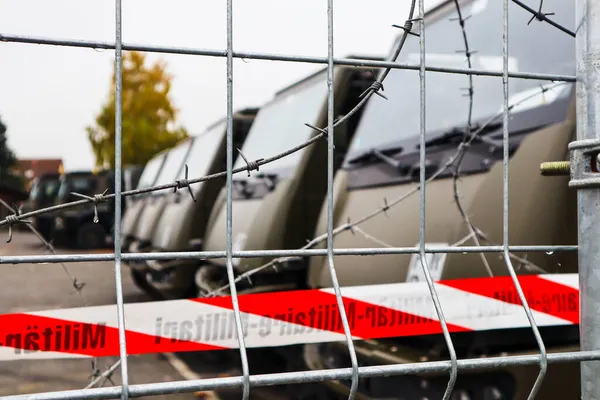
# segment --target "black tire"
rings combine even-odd
[[[106,232],[103,226],[99,224],[90,223],[86,223],[78,229],[76,241],[77,241],[77,246],[81,249],[88,249],[86,250],[104,248],[106,244]]]
[[[145,273],[141,271],[133,269],[130,269],[130,274],[133,281],[135,285],[152,299],[157,301],[161,300],[165,300],[164,296],[157,290],[147,281]]]
[[[130,270],[130,274],[133,281],[135,285],[139,288],[143,290],[148,287],[148,283],[143,272],[137,270],[131,269]]]

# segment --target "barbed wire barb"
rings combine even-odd
[[[189,170],[187,162],[184,167],[185,167],[184,178],[176,181],[177,186],[174,189],[173,193],[177,192],[178,189],[187,188],[188,191],[194,203],[196,203],[196,199],[192,190],[190,186],[188,178],[189,178],[188,174]]]
[[[304,123],[304,125],[321,133],[326,136],[327,134],[327,130],[322,128],[319,128],[313,125],[308,123]]]
[[[388,100],[388,98],[379,91],[384,91],[384,87],[382,83],[378,81],[376,81],[371,84],[369,88],[368,88],[359,95],[359,99],[367,95],[366,94],[370,92],[379,96],[386,100]]]
[[[107,201],[106,193],[107,194],[109,190],[107,187],[101,194],[95,194],[93,197],[82,194],[75,192],[70,192],[73,196],[85,199],[89,201],[93,204],[94,210],[94,215],[93,222],[98,224],[99,220],[99,216],[97,207],[98,203],[102,203]]]
[[[2,199],[2,203],[13,215],[7,215],[6,220],[8,224],[8,235],[6,243],[11,243],[13,235],[12,226],[19,223],[31,225],[33,221],[29,220],[23,220],[18,218],[21,214],[21,207],[20,207],[13,203],[13,207],[11,207],[6,203]]]
[[[390,218],[388,212],[386,211],[388,211],[390,207],[389,205],[386,197],[384,197],[383,200],[384,205],[381,209],[383,213],[388,219]]]
[[[249,178],[251,175],[251,171],[255,170],[259,172],[260,162],[264,160],[263,158],[258,159],[254,161],[248,161],[248,160],[244,155],[242,151],[238,148],[236,149],[246,164],[247,168],[246,168]]]
[[[107,380],[114,384],[112,380],[112,376],[121,363],[121,360],[119,360],[109,367],[102,373],[100,373],[100,370],[93,364],[92,368],[94,369],[93,374],[89,377],[94,379],[83,389],[88,389],[96,387],[99,383],[102,387]]]
[[[419,34],[411,31],[412,29],[412,23],[409,21],[407,21],[407,24],[410,23],[410,27],[405,24],[405,26],[397,25],[398,24],[393,24],[392,27],[400,29],[409,34],[413,36],[417,37],[421,36]]]
[[[537,11],[534,9],[528,6],[520,0],[511,0],[511,1],[530,13],[532,14],[532,18],[529,20],[528,25],[535,19],[541,22],[545,22],[569,35],[576,38],[576,33],[568,29],[547,17],[549,15],[556,15],[553,13],[546,13],[542,12],[543,4],[544,0],[540,0],[540,4]]]

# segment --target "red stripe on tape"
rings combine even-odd
[[[319,290],[297,290],[274,293],[247,294],[239,297],[240,311],[298,325],[296,326],[281,326],[282,330],[292,330],[292,332],[281,331],[285,335],[302,334],[314,329],[329,331],[344,334],[343,329],[335,295]],[[364,339],[437,334],[442,333],[441,325],[438,320],[427,318],[371,303],[344,297],[344,305],[352,335]],[[218,297],[207,299],[192,299],[196,301],[220,307],[232,309],[231,297]],[[472,329],[453,324],[447,324],[450,332],[464,332]]]
[[[579,324],[579,293],[577,289],[548,280],[536,275],[517,277],[520,284],[530,309],[564,319],[575,324]],[[477,278],[441,281],[439,283],[453,288],[518,305],[522,304],[511,277],[495,277],[493,278]]]
[[[92,324],[26,314],[9,314],[0,316],[0,336],[4,341],[0,346],[15,348],[15,353],[46,351],[57,352],[98,357],[119,355],[119,336],[118,329],[100,324]],[[188,341],[176,340],[130,331],[126,331],[127,349],[128,354],[138,354],[169,351],[200,351],[221,349],[221,347]]]

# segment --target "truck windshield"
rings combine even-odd
[[[162,185],[172,183],[178,178],[177,175],[182,167],[191,142],[189,139],[184,142],[179,144],[169,151],[165,162],[160,172],[155,185]],[[157,194],[161,192],[153,192]]]
[[[156,179],[165,156],[166,155],[162,154],[151,159],[146,165],[139,180],[137,188],[139,189],[151,187]]]
[[[61,181],[59,190],[57,195],[59,202],[63,202],[67,201],[71,192],[76,192],[85,195],[90,196],[94,196],[95,182],[95,176],[91,174],[89,175],[67,175],[63,177]]]
[[[59,184],[58,179],[39,179],[34,182],[30,191],[30,199],[36,201],[43,201],[50,200],[55,197],[58,191]]]
[[[326,75],[323,74],[298,88],[291,89],[289,92],[281,94],[272,102],[262,107],[258,113],[255,119],[242,149],[244,156],[250,161],[262,158],[268,158],[274,156],[302,143],[310,138],[314,131],[303,124],[307,123],[314,124],[327,97]],[[284,169],[296,165],[301,157],[303,149],[281,159],[260,167],[260,171],[271,171]],[[242,158],[238,156],[234,168],[244,167],[246,164]]]
[[[226,128],[226,123],[224,122],[218,124],[195,138],[194,142],[190,151],[187,161],[189,169],[189,178],[198,178],[207,175],[209,166],[212,164],[217,148],[222,141]],[[184,171],[182,170],[180,178],[183,178]]]
[[[389,101],[373,95],[366,106],[349,153],[353,154],[418,135],[420,130],[420,85],[418,71],[394,69],[384,81],[385,91]],[[532,14],[509,1],[509,71],[575,75],[575,39],[567,34],[546,23],[535,20],[528,24]],[[493,71],[503,71],[503,1],[474,0],[469,2],[462,2],[461,13],[463,17],[470,16],[464,24],[471,56],[472,68]],[[436,132],[467,124],[470,106],[470,100],[468,95],[469,79],[468,75],[434,72],[427,71],[426,76],[426,130]],[[430,66],[468,68],[462,29],[457,20],[458,14],[454,2],[450,2],[426,23],[426,64]],[[569,94],[572,85],[531,79],[509,78],[509,104],[519,104],[513,112],[535,107]],[[486,120],[503,111],[503,87],[501,77],[489,76],[473,76],[473,98],[472,121]],[[574,2],[561,0],[546,0],[543,8],[556,13],[549,18],[573,31],[576,22]],[[419,37],[409,36],[398,58],[399,62],[416,64],[420,62]],[[526,4],[535,10],[539,6],[539,1],[527,0]],[[544,93],[541,89],[542,85],[550,89]]]

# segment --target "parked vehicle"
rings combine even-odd
[[[146,165],[130,165],[122,170],[123,179],[122,192],[130,191],[137,188],[142,175],[146,168]],[[121,223],[122,225],[123,219],[134,202],[136,201],[132,199],[132,196],[124,196],[122,200]],[[113,223],[110,230],[109,238],[112,243],[114,240],[114,230],[115,226]],[[121,245],[122,248],[122,242]]]
[[[469,97],[462,97],[460,87],[470,87],[467,75],[427,74],[426,177],[437,177],[426,186],[426,246],[476,246],[468,226],[455,200],[456,194],[471,224],[480,232],[479,241],[485,245],[503,244],[503,127],[502,123],[503,95],[501,79],[491,77],[473,77],[473,114],[469,133]],[[335,178],[335,225],[340,226],[384,207],[387,201],[407,196],[405,200],[359,225],[360,231],[345,231],[336,236],[333,246],[339,248],[398,246],[410,247],[418,244],[420,231],[419,158],[419,81],[408,71],[394,70],[385,81],[388,102],[375,97],[367,105],[344,165]],[[574,85],[510,78],[509,83],[510,122],[509,205],[509,240],[511,245],[577,245],[576,192],[568,189],[568,177],[542,177],[539,172],[540,162],[568,159],[568,143],[576,137]],[[527,24],[532,15],[510,2],[510,70],[575,75],[575,40],[546,24]],[[391,283],[424,280],[419,255],[399,254],[368,257],[335,256],[335,268],[340,285],[347,286]],[[527,399],[539,371],[539,365],[464,371],[459,372],[454,399]],[[465,26],[470,49],[479,51],[471,56],[473,68],[500,70],[502,65],[502,4],[498,2],[464,1],[460,3],[462,15],[471,15]],[[355,342],[358,361],[361,366],[444,360],[449,358],[442,334]],[[540,354],[530,328],[451,334],[458,358],[509,355]],[[360,379],[359,388],[360,398],[441,398],[447,387],[448,372]],[[426,15],[427,64],[448,66],[454,61],[465,62],[455,51],[464,47],[462,31],[457,21],[456,3],[449,0]],[[502,255],[486,253],[484,263],[480,253],[429,254],[426,261],[434,280],[508,275],[508,269]],[[554,253],[529,252],[516,254],[513,263],[519,274],[577,272],[577,254],[573,252]],[[536,399],[580,398],[579,364],[552,364]],[[304,345],[304,360],[311,370],[350,366],[346,342]],[[540,328],[548,352],[578,350],[578,326]],[[332,287],[326,257],[313,257],[308,264],[306,287]],[[443,172],[439,172],[457,152],[460,141],[479,128],[481,140],[474,140],[462,160],[458,194],[454,190],[454,165]],[[549,0],[543,4],[554,12],[553,18],[563,26],[574,28],[575,8],[573,3]],[[322,384],[328,398],[347,398],[350,381],[329,381]],[[419,62],[419,38],[409,38],[399,58],[404,62]],[[327,209],[324,205],[315,234],[326,233]]]
[[[34,210],[45,208],[53,205],[57,195],[60,182],[60,174],[56,173],[45,173],[37,177],[33,180],[28,199],[22,206],[22,213],[30,212]],[[46,240],[50,240],[50,236],[52,231],[53,221],[52,217],[42,214],[31,218],[33,225]]]
[[[327,188],[326,171],[327,139],[320,139],[299,151],[261,167],[249,177],[240,174],[234,176],[233,199],[233,251],[261,249],[293,249],[303,246],[314,231],[318,215]],[[275,156],[314,137],[318,132],[304,123],[319,127],[327,127],[327,72],[323,69],[278,92],[272,100],[260,109],[241,150],[248,161]],[[359,97],[373,82],[375,77],[372,69],[336,66],[334,72],[334,112],[337,117],[343,117],[358,103]],[[204,250],[223,250],[226,246],[226,204],[225,189],[222,190],[212,211],[204,238]],[[203,293],[210,292],[227,282],[225,259],[209,259],[200,269],[196,281]],[[339,168],[361,115],[361,110],[335,128],[335,168]],[[294,267],[291,263],[285,268],[295,272],[287,281],[267,270],[253,277],[254,284],[270,290],[288,287],[301,278],[302,270]],[[234,259],[234,267],[238,275],[270,260],[267,256],[240,260]],[[242,158],[238,158],[234,168],[246,166]]]
[[[164,190],[150,192],[144,199],[145,204],[139,215],[136,227],[132,235],[128,250],[130,252],[142,252],[146,251],[150,248],[152,236],[159,216],[161,215],[167,203],[167,195],[170,191]],[[166,152],[168,155],[153,186],[168,184],[173,182],[183,176],[185,169],[185,165],[190,149],[195,137],[191,137],[184,140]],[[146,263],[137,261],[127,264],[130,265],[144,264]]]
[[[137,228],[140,216],[143,210],[150,193],[142,193],[137,195],[127,197],[127,208],[122,215],[121,226],[121,247],[123,252],[127,252],[131,243],[134,239],[134,234]],[[163,151],[155,156],[147,162],[142,173],[138,180],[137,185],[133,186],[137,189],[143,189],[148,188],[154,185],[165,162],[168,155],[168,151]]]
[[[157,252],[196,251],[202,249],[202,239],[209,215],[220,191],[227,181],[225,177],[191,185],[192,196],[186,188],[163,195],[165,204],[161,213],[155,215],[154,227],[148,251]],[[194,283],[195,261],[173,259],[175,260],[149,260],[144,263],[140,262],[132,264],[132,273],[138,285],[155,298],[177,298],[194,296],[196,292]],[[226,138],[227,122],[224,117],[207,128],[205,132],[195,137],[187,158],[189,179],[214,174],[226,170]],[[257,109],[249,108],[233,113],[233,149],[241,148],[255,117]],[[233,155],[235,161],[239,154],[235,149]]]
[[[84,204],[56,211],[54,215],[53,237],[54,243],[61,246],[74,247],[85,249],[96,249],[106,246],[107,236],[112,233],[114,222],[114,201],[100,202],[96,205],[90,204]],[[82,199],[71,193],[76,193],[90,197],[104,192],[113,193],[115,189],[114,170],[106,170],[96,172],[84,171],[67,172],[62,176],[56,202],[59,204]],[[126,187],[123,175],[121,187]],[[95,222],[97,210],[97,218]]]
[[[129,191],[134,189],[137,187],[144,170],[145,170],[145,165],[132,165],[127,167],[122,170],[124,185],[122,188],[122,191]],[[131,203],[131,199],[130,196],[126,196],[123,201],[124,203],[124,208],[128,208]]]

